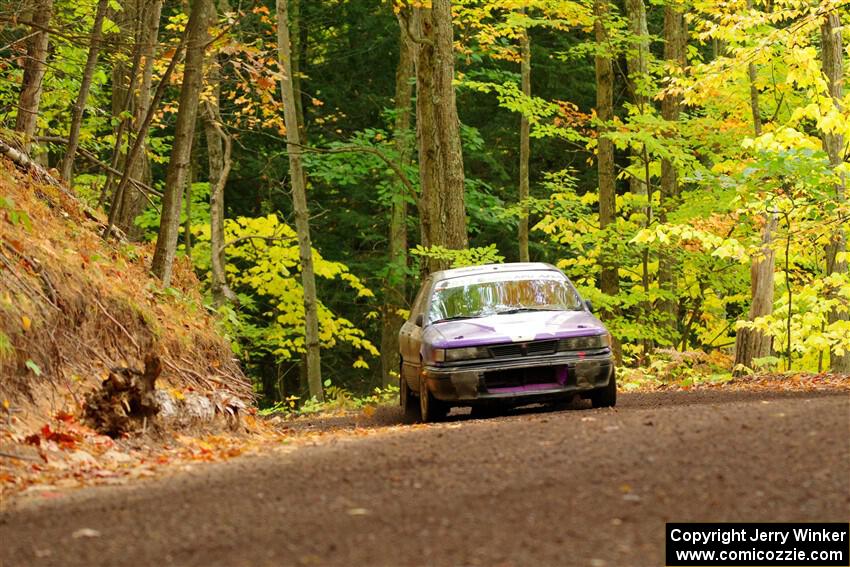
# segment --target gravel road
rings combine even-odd
[[[617,409],[524,412],[480,421],[462,417],[437,425],[393,428],[367,436],[345,433],[294,451],[244,458],[133,486],[85,489],[55,501],[15,504],[0,515],[0,565],[123,566],[444,566],[663,566],[664,524],[669,521],[847,521],[850,517],[850,397],[847,392],[787,394],[783,393],[713,392],[622,394]],[[381,416],[388,423],[401,418],[395,412]]]

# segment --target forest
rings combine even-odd
[[[191,271],[219,332],[227,338],[263,405],[389,391],[398,383],[398,331],[424,273],[453,266],[522,261],[544,261],[562,268],[612,332],[620,372],[637,381],[717,379],[765,373],[850,373],[850,279],[847,258],[850,91],[844,80],[850,57],[850,3],[845,0],[257,0],[0,0],[0,153],[60,180],[102,223],[101,237],[124,254],[144,261],[167,295],[181,296],[173,274]],[[0,209],[11,219],[16,203],[0,194]]]

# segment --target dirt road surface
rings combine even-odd
[[[713,392],[623,394],[617,409],[524,412],[480,421],[461,416],[440,425],[397,428],[369,436],[343,435],[286,453],[249,457],[131,486],[79,490],[57,501],[13,504],[0,516],[0,565],[5,567],[35,565],[80,566],[114,565],[129,566],[478,566],[663,566],[664,524],[669,521],[847,521],[850,517],[850,396],[845,392],[810,394]],[[400,418],[395,414],[382,416],[387,423]]]

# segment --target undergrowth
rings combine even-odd
[[[266,417],[273,416],[291,417],[324,413],[334,413],[361,410],[368,411],[382,405],[392,405],[398,403],[399,387],[391,384],[384,388],[376,387],[371,393],[364,396],[356,396],[347,389],[332,385],[328,379],[325,383],[325,402],[320,402],[314,398],[309,398],[302,401],[299,396],[290,396],[267,408],[259,410],[258,414]]]
[[[61,410],[77,412],[87,392],[98,387],[115,367],[138,372],[146,356],[153,353],[164,361],[157,387],[168,391],[191,392],[212,397],[232,396],[249,402],[254,395],[226,340],[222,338],[216,316],[204,307],[192,266],[187,262],[176,262],[172,287],[164,288],[148,271],[152,250],[150,245],[136,245],[116,240],[104,241],[100,234],[106,220],[61,189],[41,183],[0,160],[0,331],[0,403],[36,420]]]

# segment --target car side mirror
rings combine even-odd
[[[592,301],[590,300],[585,300],[585,305],[588,311],[592,313],[594,311],[594,307]]]
[[[415,325],[419,327],[422,327],[424,323],[424,317],[421,313],[416,316],[415,321]]]

